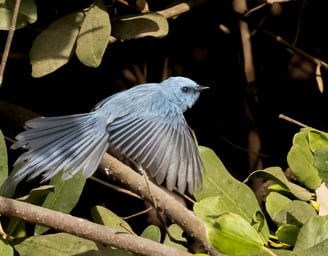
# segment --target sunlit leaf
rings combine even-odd
[[[32,77],[42,77],[56,70],[66,64],[70,59],[74,53],[77,38],[84,16],[82,12],[74,12],[58,19],[55,21],[48,27],[40,33],[34,41],[30,53],[30,61],[32,65]]]
[[[94,5],[84,11],[85,17],[81,26],[77,42],[76,54],[80,61],[87,66],[94,67],[98,67],[100,64],[104,53],[108,45],[111,28],[109,17],[106,8],[101,0],[97,0]]]
[[[239,255],[257,255],[264,247],[263,241],[261,237],[257,231],[253,228],[249,222],[239,215],[234,213],[226,213],[216,216],[208,216],[202,220],[205,221],[207,229],[207,238],[211,245],[219,251],[224,254],[232,256]]]
[[[168,33],[169,28],[168,23],[166,18],[159,14],[150,12],[149,13],[145,13],[133,15],[129,15],[117,17],[112,20],[112,36],[113,36],[122,41],[127,40],[140,38],[148,36],[151,36],[160,38],[166,36]]]
[[[328,146],[328,140],[327,133],[315,129],[309,128],[304,131],[308,131],[309,144],[310,148],[313,153],[317,150]]]
[[[290,150],[287,155],[287,160],[288,164],[298,181],[305,185],[308,188],[314,190],[319,187],[322,181],[318,174],[318,170],[314,165],[314,157],[309,144],[309,132],[312,130],[309,128],[304,128],[299,132],[295,134],[293,140],[293,144]]]
[[[245,184],[234,178],[226,169],[221,161],[212,150],[203,146],[199,146],[200,154],[206,170],[203,179],[203,186],[201,190],[195,191],[194,195],[197,201],[205,199],[201,207],[205,207],[208,209],[204,209],[204,214],[213,214],[217,215],[229,212],[233,212],[239,214],[251,223],[254,221],[254,215],[258,212],[262,212],[257,200],[252,190]],[[264,240],[268,240],[269,230],[266,222],[264,218],[262,225],[256,224],[257,227],[262,227],[262,229],[258,230],[263,237]],[[198,207],[196,202],[193,208]]]

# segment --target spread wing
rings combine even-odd
[[[184,193],[187,187],[192,195],[196,186],[200,187],[202,180],[202,173],[204,168],[199,155],[197,147],[182,113],[178,112],[170,115],[157,115],[149,116],[149,113],[137,116],[130,114],[115,120],[107,126],[107,130],[109,134],[109,145],[117,151],[141,165],[144,170],[159,184],[165,183],[166,187],[170,190],[177,189],[180,193]]]

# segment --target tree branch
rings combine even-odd
[[[150,256],[156,255],[161,256],[173,255],[186,256],[190,256],[191,254],[187,252],[171,247],[134,235],[128,233],[118,232],[107,227],[87,220],[66,214],[12,199],[5,198],[0,196],[0,214],[7,216],[16,217],[28,222],[43,225],[51,228],[55,230],[61,231],[107,245],[113,246],[119,249],[125,250],[143,255]]]

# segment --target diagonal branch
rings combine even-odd
[[[105,226],[80,218],[59,212],[37,206],[27,203],[3,197],[0,196],[0,213],[3,215],[16,217],[32,223],[43,225],[51,228],[55,230],[62,231],[106,245],[110,245],[120,249],[125,250],[147,256],[157,255],[160,256],[174,255],[181,256],[190,256],[191,254],[181,250],[158,243],[151,240],[147,239],[127,233],[117,232]]]

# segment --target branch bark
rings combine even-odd
[[[155,242],[151,240],[127,233],[117,232],[105,226],[80,218],[66,214],[12,199],[5,198],[0,196],[0,212],[2,215],[16,217],[32,223],[43,225],[59,231],[61,231],[107,245],[113,246],[117,248],[147,256],[152,255],[165,256],[169,255],[190,256],[191,254],[187,252]]]

